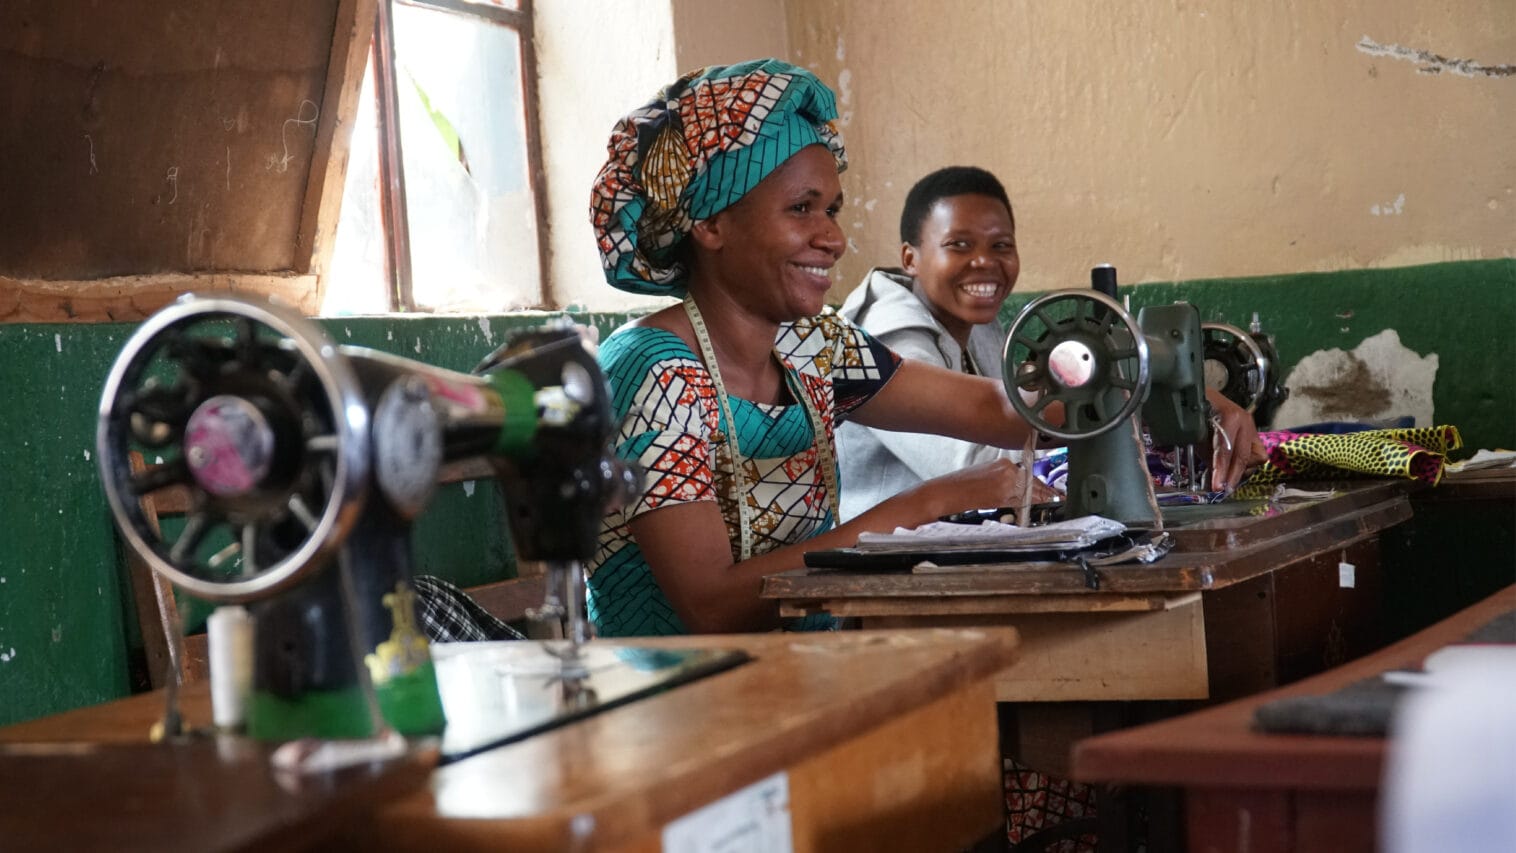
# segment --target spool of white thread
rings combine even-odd
[[[240,729],[245,721],[247,700],[251,689],[253,666],[253,619],[244,607],[235,605],[217,607],[207,618],[208,659],[210,675],[213,721],[217,729]]]

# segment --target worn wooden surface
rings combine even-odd
[[[0,183],[6,193],[0,221],[0,321],[99,321],[140,319],[184,289],[209,289],[247,273],[253,288],[320,300],[316,277],[331,249],[362,69],[372,26],[375,0],[275,0],[257,5],[256,15],[237,2],[161,3],[145,0],[103,4],[14,0],[0,5],[0,123],[26,132],[0,135]]]
[[[1336,497],[1269,516],[1215,520],[1196,524],[1169,555],[1154,564],[1101,567],[1099,589],[1090,589],[1078,567],[1052,564],[990,566],[924,573],[805,570],[765,578],[763,596],[777,599],[786,615],[824,612],[860,618],[865,627],[1012,625],[1022,632],[1023,655],[997,679],[1001,701],[1176,700],[1233,698],[1326,668],[1383,643],[1376,611],[1382,587],[1377,533],[1411,515],[1404,483],[1372,482],[1346,488]],[[1354,580],[1344,586],[1338,568],[1341,562],[1353,564]],[[1236,546],[1212,551],[1221,542]]]
[[[1125,611],[970,615],[872,615],[862,621],[869,628],[1014,626],[1022,638],[1017,661],[996,677],[996,696],[1000,702],[1063,702],[1088,700],[1201,699],[1208,697],[1208,661],[1204,614],[1199,593],[1187,593],[1168,599],[1162,607],[1134,612]]]
[[[974,566],[922,574],[802,569],[765,578],[761,594],[798,609],[824,602],[870,598],[933,598],[1047,595],[1073,596],[1071,610],[1082,600],[1089,609],[1108,610],[1109,595],[1160,595],[1216,589],[1267,573],[1282,565],[1376,535],[1382,530],[1412,517],[1403,483],[1373,482],[1344,488],[1340,494],[1329,499],[1287,509],[1277,515],[1214,520],[1170,531],[1177,539],[1175,550],[1155,563],[1100,567],[1100,589],[1090,589],[1083,574],[1074,566],[1053,564]]]
[[[273,747],[248,741],[217,740],[208,736],[172,743],[104,743],[0,744],[0,846],[7,850],[207,851],[320,849],[346,823],[360,819],[379,805],[423,786],[436,759],[435,750],[419,747],[394,761],[302,776],[275,773],[268,762]]]
[[[1516,468],[1507,467],[1503,468],[1479,469],[1446,473],[1437,486],[1417,486],[1412,489],[1412,498],[1415,503],[1439,503],[1448,502],[1463,503],[1473,501],[1492,501],[1510,503],[1516,502]]]
[[[1511,586],[1446,620],[1375,653],[1285,687],[1198,712],[1081,741],[1074,749],[1073,772],[1081,780],[1137,785],[1179,786],[1186,790],[1191,850],[1226,849],[1322,851],[1372,849],[1375,815],[1373,805],[1383,771],[1386,742],[1380,738],[1271,734],[1254,731],[1251,724],[1256,707],[1285,697],[1327,694],[1390,669],[1418,667],[1427,654],[1461,639],[1500,614],[1516,608],[1516,586]]]
[[[655,850],[663,824],[780,770],[789,772],[795,850],[958,850],[991,832],[1000,822],[1002,795],[991,675],[1015,658],[1016,633],[1006,628],[965,631],[851,632],[808,635],[778,634],[638,640],[641,646],[743,648],[755,661],[553,731],[437,769],[428,788],[343,827],[339,844],[386,849]],[[0,729],[0,742],[75,739],[139,743],[161,710],[159,694],[145,695]],[[209,718],[205,686],[186,688],[186,710],[194,723]],[[123,772],[116,781],[127,790],[132,778]]]
[[[251,298],[277,297],[307,315],[315,315],[321,306],[315,276],[290,273],[277,275],[204,273],[192,274],[122,276],[85,281],[24,281],[0,275],[0,322],[72,323],[77,322],[97,323],[142,320],[189,292],[211,295],[233,295]]]

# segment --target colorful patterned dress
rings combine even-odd
[[[641,494],[628,508],[606,517],[589,570],[587,610],[601,636],[640,636],[689,633],[656,582],[627,525],[632,518],[670,504],[706,500],[716,501],[721,509],[735,561],[739,559],[738,511],[734,499],[728,446],[719,436],[727,427],[710,374],[697,355],[676,335],[656,328],[636,327],[620,329],[600,346],[600,361],[612,389],[612,406],[620,425],[616,439],[617,453],[641,470]],[[803,405],[765,405],[729,397],[747,487],[754,555],[811,538],[835,525],[814,429]],[[774,347],[786,369],[791,394],[804,392],[819,413],[830,445],[837,420],[870,399],[892,376],[899,358],[859,329],[831,312],[782,326]]]

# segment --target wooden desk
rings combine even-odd
[[[1291,851],[1333,853],[1374,849],[1377,793],[1384,764],[1385,741],[1379,738],[1265,734],[1251,730],[1252,715],[1258,706],[1285,697],[1328,693],[1386,670],[1418,666],[1427,654],[1462,638],[1499,615],[1516,607],[1516,586],[1511,586],[1443,621],[1374,654],[1284,688],[1162,722],[1083,740],[1076,747],[1072,767],[1079,780],[1155,786],[1178,786],[1184,790],[1187,834],[1190,850]]]
[[[664,824],[776,773],[787,773],[794,850],[959,850],[995,830],[1003,818],[992,675],[1015,659],[1015,631],[990,629],[967,631],[859,632],[638,640],[635,645],[744,648],[755,660],[736,668],[555,730],[439,768],[422,789],[392,801],[367,820],[350,819],[307,841],[362,849],[565,851],[589,850],[658,851]],[[146,694],[0,729],[0,742],[56,740],[140,743],[161,709],[161,695]],[[79,805],[65,794],[43,799],[37,810],[0,809],[0,839],[43,833],[61,850],[81,831]],[[201,788],[179,783],[158,804],[158,816],[188,810],[204,816],[236,807],[235,787]],[[140,782],[128,766],[84,765],[111,777],[101,785],[129,795]],[[207,690],[200,686],[186,689],[186,711],[194,721],[209,719]],[[173,823],[164,820],[152,849],[176,849]],[[16,780],[16,758],[0,751],[0,779]],[[194,762],[168,771],[185,784],[194,780]]]
[[[1102,567],[1099,590],[1090,589],[1077,567],[972,566],[931,574],[803,570],[765,578],[761,595],[778,600],[786,616],[822,612],[861,619],[866,628],[1009,624],[1021,631],[1022,655],[998,678],[997,695],[1002,702],[1043,702],[1226,698],[1246,695],[1329,667],[1381,645],[1377,616],[1380,593],[1378,533],[1412,515],[1403,483],[1380,481],[1346,487],[1336,497],[1258,517],[1221,519],[1175,527],[1176,550],[1155,564]],[[1339,562],[1354,565],[1352,587],[1340,584]]]

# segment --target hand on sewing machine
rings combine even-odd
[[[1002,458],[972,466],[924,482],[913,490],[926,492],[928,501],[937,506],[948,507],[941,515],[987,507],[1020,507],[1027,501],[1028,487],[1030,480],[1030,504],[1046,503],[1061,500],[1063,495],[1036,478],[1029,469],[1010,460]]]
[[[1250,414],[1216,390],[1207,388],[1206,395],[1212,407],[1212,490],[1223,491],[1235,488],[1250,469],[1267,461],[1266,451]]]

